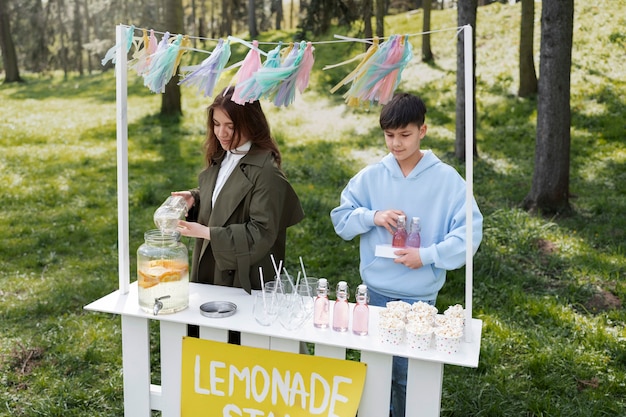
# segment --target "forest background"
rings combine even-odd
[[[474,260],[474,315],[485,323],[478,369],[445,366],[442,415],[473,415],[583,416],[620,415],[626,406],[625,295],[626,166],[624,76],[626,3],[609,0],[576,4],[572,74],[571,216],[545,218],[519,208],[532,178],[537,98],[517,98],[520,6],[497,3],[479,7],[476,30],[477,158],[475,162],[475,194],[485,217],[485,238]],[[64,30],[71,28],[70,9],[77,4],[108,6],[90,14],[103,20],[87,26],[108,27],[101,52],[94,53],[90,71],[84,51],[82,76],[74,63],[65,72],[56,48],[42,69],[36,69],[17,42],[25,83],[3,84],[0,90],[0,177],[3,202],[0,223],[5,236],[0,245],[0,416],[115,416],[122,415],[121,342],[119,318],[82,311],[83,306],[117,288],[117,253],[115,149],[115,84],[113,71],[100,71],[97,63],[111,43],[120,7],[144,12],[137,25],[151,27],[146,8],[129,8],[130,2],[40,2],[44,5],[66,5]],[[352,67],[324,71],[320,68],[363,51],[361,43],[318,45],[311,87],[287,109],[263,102],[284,155],[284,169],[303,200],[307,218],[289,231],[290,247],[286,263],[297,270],[297,257],[302,255],[309,271],[332,281],[347,279],[353,288],[358,284],[358,240],[344,242],[334,234],[328,216],[347,180],[361,167],[385,154],[377,122],[378,108],[356,110],[345,106],[340,92],[332,96],[329,91]],[[152,227],[151,215],[170,191],[194,186],[201,162],[201,144],[205,130],[204,109],[209,100],[183,88],[183,117],[176,119],[159,117],[160,96],[150,93],[139,78],[129,77],[130,236],[132,252],[143,242],[143,232]],[[454,157],[456,41],[453,30],[431,35],[434,62],[422,62],[417,55],[404,72],[400,89],[422,94],[428,106],[429,135],[425,144],[462,173],[465,167]],[[384,18],[386,34],[421,32],[422,11],[394,10]],[[439,309],[463,300],[464,270],[452,271],[438,301]],[[456,28],[456,9],[432,10],[432,29]],[[357,18],[349,28],[332,25],[309,40],[328,40],[335,33],[359,36],[363,29]],[[261,30],[260,41],[293,40],[303,29]],[[37,34],[42,25],[21,23],[13,33]],[[538,51],[540,6],[538,2],[535,18]],[[415,51],[420,51],[421,36],[410,37]],[[59,32],[47,44],[59,46]],[[37,2],[22,2],[21,13]],[[17,37],[17,41],[31,42],[32,36]],[[155,362],[153,380],[158,383],[158,367]],[[233,61],[247,52],[241,47]],[[247,28],[239,23],[233,34]]]

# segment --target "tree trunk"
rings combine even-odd
[[[66,14],[65,4],[63,0],[58,0],[57,15],[60,34],[59,36],[60,40],[60,45],[59,54],[58,58],[60,59],[64,74],[64,79],[67,80],[69,75],[69,48],[66,44],[69,37],[65,26],[64,17]]]
[[[545,214],[566,214],[571,211],[569,199],[570,142],[571,138],[570,127],[571,118],[570,99],[570,88],[574,8],[574,0],[556,0],[542,3],[540,62],[540,74],[538,88],[537,124],[534,173],[530,192],[524,200],[523,207],[528,210]]]
[[[176,73],[165,86],[165,91],[162,95],[161,110],[160,112],[161,116],[182,116],[182,110],[180,86],[178,85],[179,79],[178,73]],[[165,3],[165,11],[164,26],[173,34],[180,34],[184,33],[182,0],[167,0]]]
[[[91,16],[89,12],[89,4],[88,0],[84,0],[83,3],[84,12],[85,16],[86,28],[84,36],[84,44],[88,44],[91,40],[91,31],[93,27],[93,23],[91,19]],[[92,54],[88,52],[87,55],[87,61],[88,73],[91,74],[93,69],[92,64]]]
[[[373,37],[372,18],[372,0],[363,0],[362,6],[363,8],[364,30],[364,36],[367,40]],[[368,44],[364,44],[365,51],[369,46]]]
[[[226,36],[232,34],[232,15],[230,6],[231,2],[230,0],[222,0],[222,18],[221,31],[220,36]]]
[[[80,3],[77,1],[74,2],[73,18],[72,39],[74,51],[74,55],[75,63],[74,69],[78,71],[80,76],[84,76],[84,70],[82,56],[82,24],[83,20],[80,11]]]
[[[433,56],[431,48],[430,35],[431,26],[430,28],[431,18],[431,0],[427,0],[423,2],[423,32],[425,32],[422,36],[422,60],[425,62],[433,62]]]
[[[281,30],[282,28],[282,23],[284,16],[283,0],[274,0],[275,6],[276,19],[275,20],[275,30]]]
[[[250,38],[255,39],[258,35],[258,31],[257,29],[255,13],[256,13],[255,0],[248,0],[248,22],[249,34]]]
[[[6,0],[0,0],[0,44],[5,72],[5,78],[4,83],[17,82],[23,82],[23,80],[20,76],[17,61],[17,56],[10,29],[10,21],[6,5]]]
[[[466,131],[465,114],[466,101],[465,96],[464,41],[465,31],[463,30],[459,35],[457,43],[457,72],[456,105],[456,128],[455,151],[455,157],[464,162],[466,153],[465,144]],[[472,25],[473,30],[473,40],[472,44],[473,66],[472,71],[474,74],[472,81],[475,87],[475,51],[477,4],[477,0],[468,0],[458,2],[458,26]],[[476,138],[476,117],[474,111],[473,134],[473,154],[477,157]],[[475,110],[475,88],[472,98]]]
[[[380,38],[384,38],[384,27],[385,5],[385,0],[376,0],[376,35]]]
[[[522,0],[521,11],[520,41],[519,58],[519,71],[520,81],[518,93],[518,97],[528,97],[537,93],[537,79],[534,62],[533,44],[534,42],[534,4],[535,0]]]

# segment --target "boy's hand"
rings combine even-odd
[[[398,216],[405,215],[403,211],[399,210],[391,209],[390,210],[376,211],[374,217],[374,221],[375,225],[383,227],[389,231],[392,235],[397,227]]]
[[[402,248],[395,251],[394,250],[394,254],[398,256],[393,262],[402,264],[411,269],[415,269],[419,268],[423,266],[419,252],[419,248],[408,247]]]

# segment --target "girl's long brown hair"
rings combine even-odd
[[[234,91],[234,87],[227,87],[215,97],[214,102],[208,107],[207,134],[204,145],[205,153],[205,160],[208,166],[213,165],[225,152],[216,136],[214,132],[214,121],[213,116],[215,108],[219,108],[226,112],[232,121],[234,127],[232,148],[238,147],[243,137],[247,138],[253,145],[259,149],[270,151],[274,157],[276,163],[279,168],[281,167],[281,155],[276,142],[271,135],[269,124],[258,100],[256,101],[242,105],[236,103],[231,99]]]

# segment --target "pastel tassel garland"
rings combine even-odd
[[[212,96],[217,83],[224,72],[239,68],[228,85],[234,86],[233,101],[241,105],[264,98],[270,99],[277,106],[287,106],[294,102],[296,91],[303,93],[308,86],[314,61],[314,48],[311,42],[302,41],[284,46],[281,41],[272,51],[266,52],[259,49],[259,42],[255,40],[251,42],[229,36],[227,40],[221,39],[208,58],[197,65],[180,67],[184,76],[177,84],[194,85],[206,96]],[[334,36],[349,41],[372,43],[366,52],[340,63],[326,66],[324,70],[333,68],[360,60],[358,66],[331,89],[332,94],[345,85],[351,84],[348,91],[343,96],[349,106],[378,103],[385,104],[391,99],[401,80],[402,72],[413,57],[409,35],[391,35],[386,42],[380,42],[376,37],[371,40]],[[167,31],[159,42],[153,30],[142,29],[142,36],[134,36],[135,26],[127,26],[125,46],[127,55],[134,44],[135,50],[128,66],[144,78],[144,85],[154,92],[164,92],[166,84],[175,76],[185,53],[193,49],[188,35],[178,35],[174,38]],[[245,45],[250,49],[243,60],[227,67],[231,54],[231,41]],[[111,60],[115,65],[117,53],[122,45],[117,44],[108,50],[102,61],[103,66]],[[261,55],[268,57],[261,64]]]
[[[181,68],[182,71],[187,72],[191,71],[189,74],[185,75],[184,79],[179,82],[179,86],[183,84],[197,86],[199,92],[202,91],[205,97],[212,96],[215,85],[231,55],[230,42],[220,39],[216,47],[209,57],[204,60],[199,66],[190,66]]]

